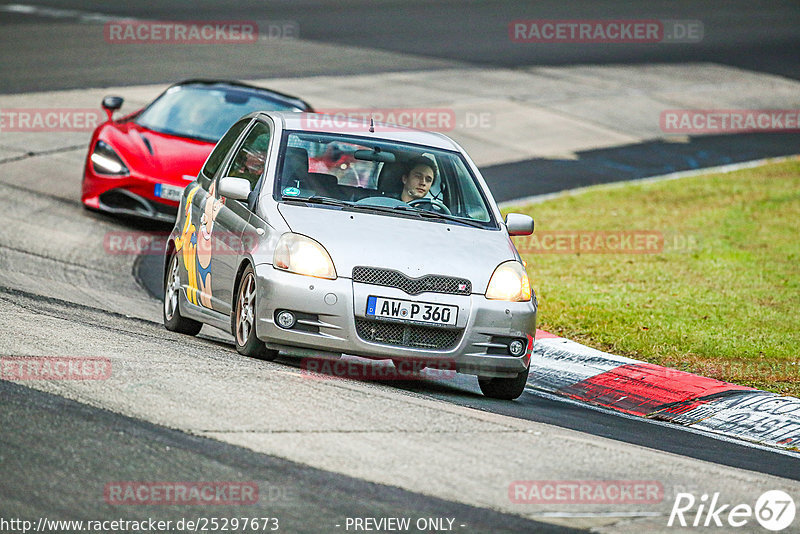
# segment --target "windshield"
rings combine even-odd
[[[298,110],[295,106],[272,98],[253,89],[245,87],[228,87],[204,85],[178,85],[169,89],[145,109],[136,119],[136,123],[148,129],[168,134],[199,139],[211,142],[217,142],[237,119],[251,112],[263,110]]]
[[[281,151],[283,159],[274,192],[276,200],[293,200],[312,199],[315,205],[370,209],[382,213],[394,213],[405,215],[419,211],[421,215],[457,222],[461,219],[467,224],[496,228],[489,205],[474,176],[459,153],[393,141],[368,139],[351,136],[290,131],[283,135]],[[323,199],[332,199],[339,202],[319,202]]]

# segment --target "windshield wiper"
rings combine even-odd
[[[396,206],[391,209],[417,213],[422,217],[437,218],[459,223],[479,228],[485,228],[483,224],[479,222],[443,213],[423,210],[410,206]]]
[[[353,207],[353,204],[349,202],[322,196],[315,196],[308,197],[282,197],[282,201],[290,201],[312,203],[320,204],[343,207]]]
[[[379,211],[387,213],[397,213],[398,208],[408,210],[408,213],[421,217],[421,211],[416,209],[405,206],[401,206],[393,207],[368,204],[362,204],[325,197],[315,195],[310,197],[284,197],[283,201],[289,201],[313,203],[335,206],[351,209],[371,211]]]

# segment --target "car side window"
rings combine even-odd
[[[202,176],[206,182],[201,184],[206,188],[208,188],[228,152],[236,141],[241,133],[250,121],[250,119],[245,119],[237,122],[226,132],[208,158],[202,170]]]
[[[233,157],[225,175],[248,180],[252,191],[254,190],[265,168],[271,135],[269,126],[258,121],[247,135],[244,141]]]

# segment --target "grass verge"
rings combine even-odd
[[[537,220],[534,236],[513,238],[525,261],[540,304],[538,327],[606,351],[726,381],[800,397],[800,159],[741,170],[651,183],[599,189],[505,210],[529,214]]]

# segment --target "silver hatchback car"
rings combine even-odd
[[[232,332],[239,353],[271,360],[281,353],[305,357],[350,355],[452,369],[477,376],[484,395],[511,400],[521,395],[527,381],[536,325],[537,303],[524,265],[509,236],[532,234],[534,221],[526,215],[508,214],[504,220],[475,164],[458,144],[442,134],[308,113],[256,112],[237,121],[218,143],[195,180],[184,189],[176,223],[168,241],[164,274],[164,323],[169,330],[195,335],[205,323]]]

